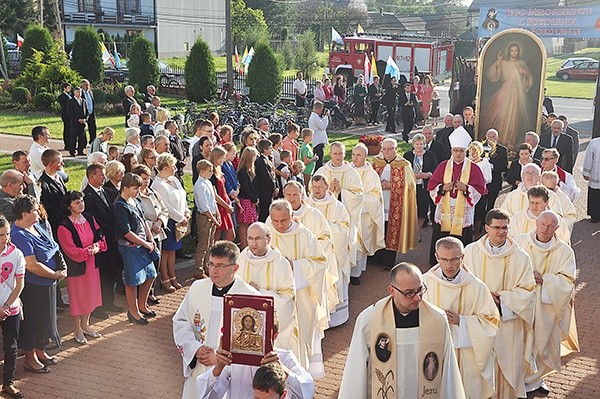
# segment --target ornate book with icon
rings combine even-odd
[[[232,353],[232,363],[257,366],[261,365],[261,360],[265,354],[273,350],[274,297],[263,296],[241,295],[233,294],[224,296],[223,337],[222,348]]]

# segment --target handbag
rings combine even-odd
[[[59,250],[54,254],[54,258],[56,265],[56,269],[54,270],[67,270],[67,264],[65,260],[65,258],[60,250]]]
[[[180,241],[180,240],[191,232],[191,223],[188,222],[187,225],[184,225],[180,222],[176,224],[175,229],[175,235],[176,241]]]

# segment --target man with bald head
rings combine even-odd
[[[270,226],[273,236],[272,243],[286,259],[290,261],[293,270],[296,287],[297,312],[299,321],[300,359],[308,357],[309,361],[308,370],[315,379],[321,378],[325,375],[321,345],[321,335],[327,327],[328,318],[326,302],[326,283],[327,261],[324,253],[315,236],[300,222],[294,220],[292,206],[285,200],[274,200],[270,207]]]
[[[311,195],[306,199],[306,203],[322,213],[328,223],[332,235],[333,245],[333,251],[337,266],[336,275],[338,280],[335,284],[338,303],[335,308],[330,308],[330,327],[336,327],[346,322],[349,318],[348,299],[348,285],[350,281],[351,259],[353,253],[357,250],[357,246],[352,246],[350,222],[350,217],[346,209],[343,204],[335,199],[328,190],[329,186],[326,177],[322,175],[316,174],[311,178]]]
[[[550,191],[554,192],[557,196],[559,200],[562,212],[561,216],[565,221],[570,232],[572,232],[575,223],[577,219],[577,214],[576,209],[572,201],[563,189],[564,186],[560,184],[560,179],[558,174],[553,171],[544,171],[541,175],[540,183]]]
[[[451,155],[451,151],[449,139],[449,135],[453,132],[455,128],[453,122],[455,116],[451,113],[446,113],[444,116],[444,122],[445,126],[437,131],[436,134],[435,140],[443,144],[444,148],[444,154],[443,159],[438,159],[438,162],[449,159]],[[462,119],[459,114],[458,117],[461,118],[457,120],[457,124],[459,127],[462,123]]]
[[[423,127],[422,132],[426,139],[425,150],[432,152],[435,156],[438,163],[445,159],[445,150],[444,145],[440,142],[434,139],[434,133],[432,125],[428,125]]]
[[[575,291],[576,265],[574,253],[571,247],[557,237],[556,232],[559,225],[559,216],[552,211],[544,211],[538,216],[535,231],[519,236],[515,240],[529,255],[533,268],[534,277],[537,285],[535,289],[535,314],[533,326],[533,354],[536,360],[537,370],[526,369],[525,383],[527,392],[534,392],[547,395],[550,391],[544,381],[545,377],[561,370],[561,357],[573,352],[579,352],[579,347],[574,312],[573,299]]]
[[[460,399],[465,397],[449,325],[444,311],[424,300],[423,295],[429,288],[424,284],[422,273],[415,265],[403,262],[392,268],[386,297],[363,310],[357,318],[339,393],[339,398],[365,399],[379,397],[381,391],[385,392],[392,391],[392,397],[412,398],[432,397]]]
[[[521,175],[521,182],[516,189],[508,193],[504,201],[500,207],[500,209],[507,211],[510,215],[514,215],[520,211],[526,210],[528,205],[527,190],[540,183],[541,173],[540,167],[533,163],[522,166]],[[563,214],[559,199],[554,192],[548,192],[549,198],[548,203],[551,209],[561,215]]]
[[[249,226],[247,230],[247,239],[248,245],[240,254],[238,259],[239,267],[236,274],[263,295],[273,297],[275,301],[275,309],[279,320],[280,330],[274,344],[280,348],[290,350],[298,357],[304,367],[308,367],[308,357],[300,358],[298,335],[293,332],[298,330],[298,323],[296,309],[296,292],[292,264],[275,248],[271,247],[272,234],[270,229],[263,223],[257,222]]]
[[[9,169],[0,174],[0,214],[4,215],[9,222],[13,223],[17,218],[12,209],[13,204],[16,197],[23,194],[23,174],[13,169]],[[29,193],[27,194],[35,196],[35,193]]]

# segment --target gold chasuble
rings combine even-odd
[[[464,265],[471,272],[485,283],[491,292],[497,292],[500,296],[500,306],[501,321],[494,348],[498,369],[496,373],[496,384],[494,398],[512,399],[526,396],[523,368],[533,364],[532,347],[532,329],[534,312],[535,283],[530,257],[510,237],[500,248],[492,249],[486,234],[479,240],[465,247]]]
[[[370,163],[366,162],[364,166],[360,167],[353,166],[360,175],[363,186],[363,200],[361,220],[361,224],[359,232],[359,249],[366,256],[372,256],[380,249],[385,248],[384,216],[383,209],[383,197],[381,183],[379,176]]]
[[[538,242],[535,231],[518,237],[514,240],[530,255],[534,269],[542,275],[543,283],[536,287],[534,330],[534,354],[536,359],[537,371],[529,370],[526,376],[526,384],[533,384],[549,374],[560,371],[561,367],[561,357],[573,352],[579,352],[579,345],[574,310],[574,295],[576,268],[574,252],[570,246],[555,237],[548,243]]]
[[[308,369],[308,358],[301,358],[299,348],[299,330],[296,309],[296,293],[293,272],[289,261],[283,257],[277,249],[269,249],[264,256],[256,256],[247,247],[241,253],[238,261],[239,267],[236,273],[247,283],[256,285],[262,295],[274,297],[275,303],[275,309],[279,322],[279,334],[274,343],[276,347],[292,351],[304,367]]]
[[[339,394],[339,398],[364,399],[404,399],[431,398],[460,399],[465,398],[449,326],[444,311],[422,300],[418,311],[418,327],[396,328],[392,297],[386,297],[363,311],[357,318]]]
[[[402,157],[398,155],[390,164],[391,176],[390,205],[386,238],[386,248],[389,250],[404,253],[417,248],[417,229],[416,181],[411,163]],[[373,159],[373,167],[380,177],[388,163],[381,155]]]
[[[494,344],[499,326],[499,312],[487,287],[482,281],[462,268],[452,281],[445,280],[441,268],[438,264],[423,275],[423,282],[429,288],[422,298],[442,309],[454,312],[460,315],[459,325],[450,324],[454,344],[456,348],[458,362],[466,397],[470,399],[479,399],[492,397],[495,377],[495,363],[493,353]]]

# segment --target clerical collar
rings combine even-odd
[[[411,328],[419,326],[419,308],[405,315],[400,312],[397,308],[395,304],[392,302],[394,314],[395,324],[396,328]]]
[[[267,250],[264,255],[255,255],[252,251],[248,250],[247,253],[248,258],[253,260],[262,259],[266,258],[269,253],[269,248],[267,248]]]
[[[501,245],[497,246],[492,245],[491,242],[488,237],[485,241],[486,246],[487,248],[492,254],[497,255],[501,253],[507,248],[506,243],[507,245],[508,240],[505,240]]]
[[[288,233],[294,230],[298,227],[298,223],[293,220],[292,221],[289,228],[286,231],[286,233]]]
[[[396,160],[397,156],[396,155],[393,159],[388,161],[388,160],[384,158],[384,161],[387,162],[385,163],[389,165],[390,164]]]
[[[332,161],[330,164],[330,167],[334,169],[338,169],[344,166],[344,164],[342,160],[342,164],[338,166],[335,166]]]
[[[538,240],[537,235],[534,231],[533,237],[533,241],[535,245],[543,249],[548,249],[552,247],[555,243],[555,237],[553,236],[550,241],[546,242],[542,242]]]
[[[235,282],[235,279],[232,283],[222,288],[218,288],[213,282],[212,292],[212,296],[221,297],[228,293],[229,290],[231,289]]]
[[[304,205],[302,202],[300,206],[297,210],[293,210],[294,216],[298,216],[302,214],[304,209]]]
[[[449,277],[444,273],[443,269],[440,268],[441,272],[441,276],[442,280],[450,282],[458,282],[460,279],[460,275],[462,271],[460,268],[454,277]]]
[[[326,192],[325,196],[323,198],[319,198],[321,199],[315,197],[313,193],[312,198],[315,202],[325,202],[329,201],[329,200],[331,196],[329,192]]]

